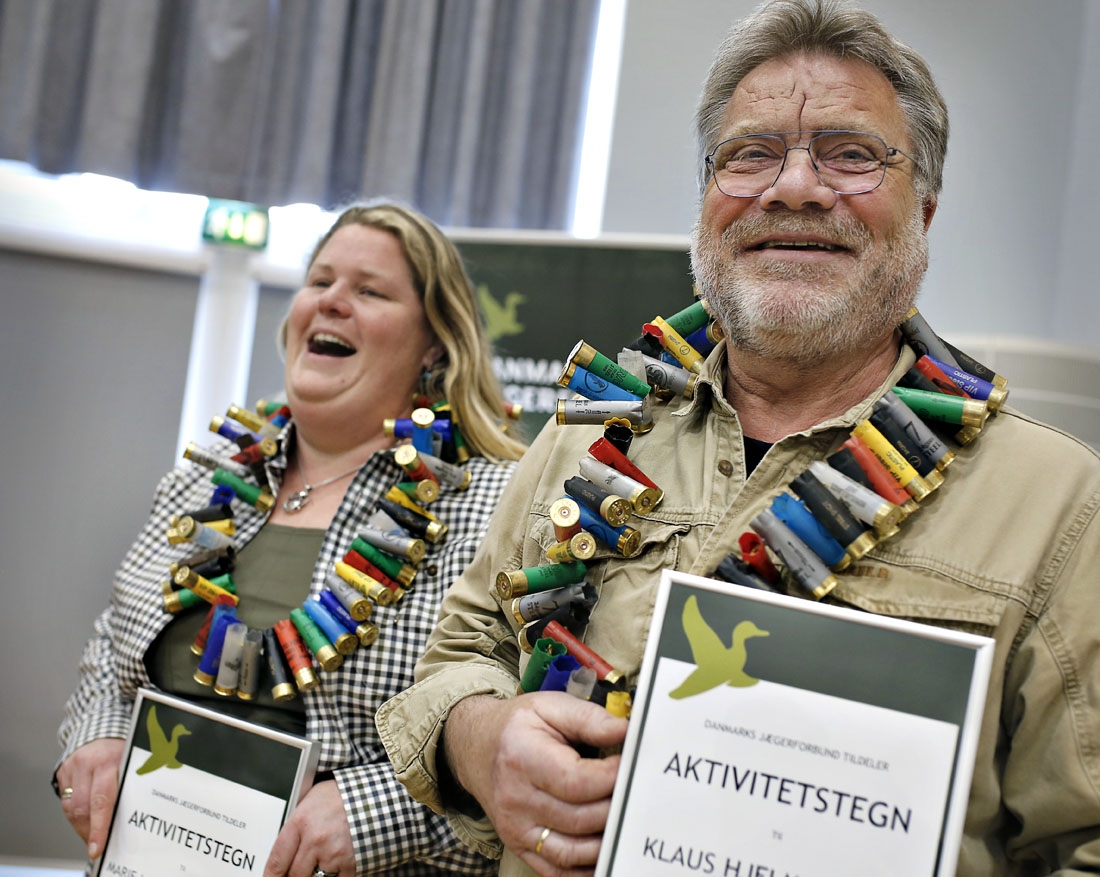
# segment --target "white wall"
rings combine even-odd
[[[931,265],[920,306],[940,334],[983,333],[1037,337],[1100,349],[1100,302],[1094,292],[1092,210],[1098,199],[1097,144],[1100,140],[1100,103],[1094,97],[1100,77],[1100,4],[1086,0],[1062,0],[1056,3],[1006,3],[1002,0],[924,0],[867,0],[863,5],[881,18],[889,30],[924,54],[949,105],[952,129],[940,206],[931,231]],[[695,103],[712,55],[731,22],[755,8],[754,0],[629,0],[604,221],[605,231],[687,234],[696,210],[692,121]]]
[[[0,446],[5,501],[0,504],[0,589],[5,603],[0,619],[0,665],[6,668],[0,686],[5,708],[0,713],[0,768],[6,789],[0,797],[0,865],[6,855],[76,860],[84,848],[65,820],[48,782],[59,751],[55,737],[65,702],[76,683],[78,661],[95,616],[108,604],[113,573],[148,514],[157,480],[172,465],[198,285],[196,277],[15,252],[0,246]]]
[[[1100,79],[1100,3],[1086,0],[1082,22],[1080,67],[1074,92],[1074,115],[1072,128],[1068,132],[1070,151],[1059,223],[1060,247],[1057,253],[1056,297],[1052,305],[1052,335],[1095,348],[1100,344],[1100,297],[1097,293],[1096,251],[1096,208],[1100,201],[1100,102],[1096,94]]]

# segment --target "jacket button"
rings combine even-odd
[[[732,464],[729,460],[723,459],[718,462],[717,468],[721,474],[728,477],[732,474],[733,470]]]

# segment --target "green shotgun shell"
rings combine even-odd
[[[419,481],[405,481],[398,483],[397,487],[408,496],[418,502],[425,503],[429,503],[438,498],[439,488],[438,482],[426,479]]]
[[[274,497],[270,494],[263,491],[258,487],[248,483],[224,469],[219,468],[214,471],[211,481],[218,486],[228,486],[233,489],[238,498],[265,513],[269,511],[274,503]]]
[[[376,566],[389,577],[406,585],[410,584],[415,572],[415,567],[403,563],[393,556],[380,550],[358,536],[350,547]]]
[[[667,318],[666,322],[681,335],[685,337],[705,325],[710,318],[701,301],[697,301]]]
[[[651,386],[623,368],[582,340],[576,344],[568,360],[642,399],[652,391]]]
[[[208,605],[206,601],[193,591],[185,587],[178,590],[165,591],[165,606],[166,610],[173,613],[202,604]],[[226,590],[235,595],[237,589],[230,573],[209,579],[210,582]],[[174,577],[175,570],[170,567],[170,571]]]
[[[570,563],[557,563],[511,571],[503,571],[498,574],[496,582],[497,590],[502,600],[559,587],[583,581],[588,569],[583,561],[578,560]]]
[[[963,426],[982,427],[989,413],[988,407],[984,401],[957,396],[895,386],[892,391],[911,409],[920,417]]]
[[[342,657],[322,631],[303,609],[299,608],[290,609],[290,619],[294,624],[309,649],[313,652],[323,669],[330,672],[338,668],[343,661]]]
[[[522,677],[520,685],[524,692],[531,692],[539,689],[554,658],[566,652],[565,645],[551,638],[540,638],[536,643]]]
[[[452,439],[455,449],[456,462],[460,464],[465,462],[470,459],[471,454],[461,431],[457,424],[452,421]]]

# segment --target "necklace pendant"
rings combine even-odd
[[[311,489],[308,487],[291,495],[284,501],[283,506],[284,510],[291,513],[299,511],[308,502]]]

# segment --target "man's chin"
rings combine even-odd
[[[827,330],[839,320],[850,318],[851,304],[843,291],[818,283],[791,280],[787,281],[746,284],[735,298],[737,305],[733,308],[742,323],[754,331],[780,335],[808,336]]]
[[[757,355],[761,358],[785,362],[789,364],[817,365],[839,354],[846,353],[852,342],[830,331],[807,330],[802,326],[783,329],[752,327],[734,333],[728,338],[736,349]]]
[[[768,284],[766,292],[757,287],[756,294],[748,291],[735,307],[727,309],[720,306],[716,310],[725,318],[727,336],[736,347],[770,358],[787,360],[791,362],[818,362],[832,355],[846,352],[858,344],[864,319],[852,311],[851,302],[842,296],[828,292],[820,286],[796,284]]]

